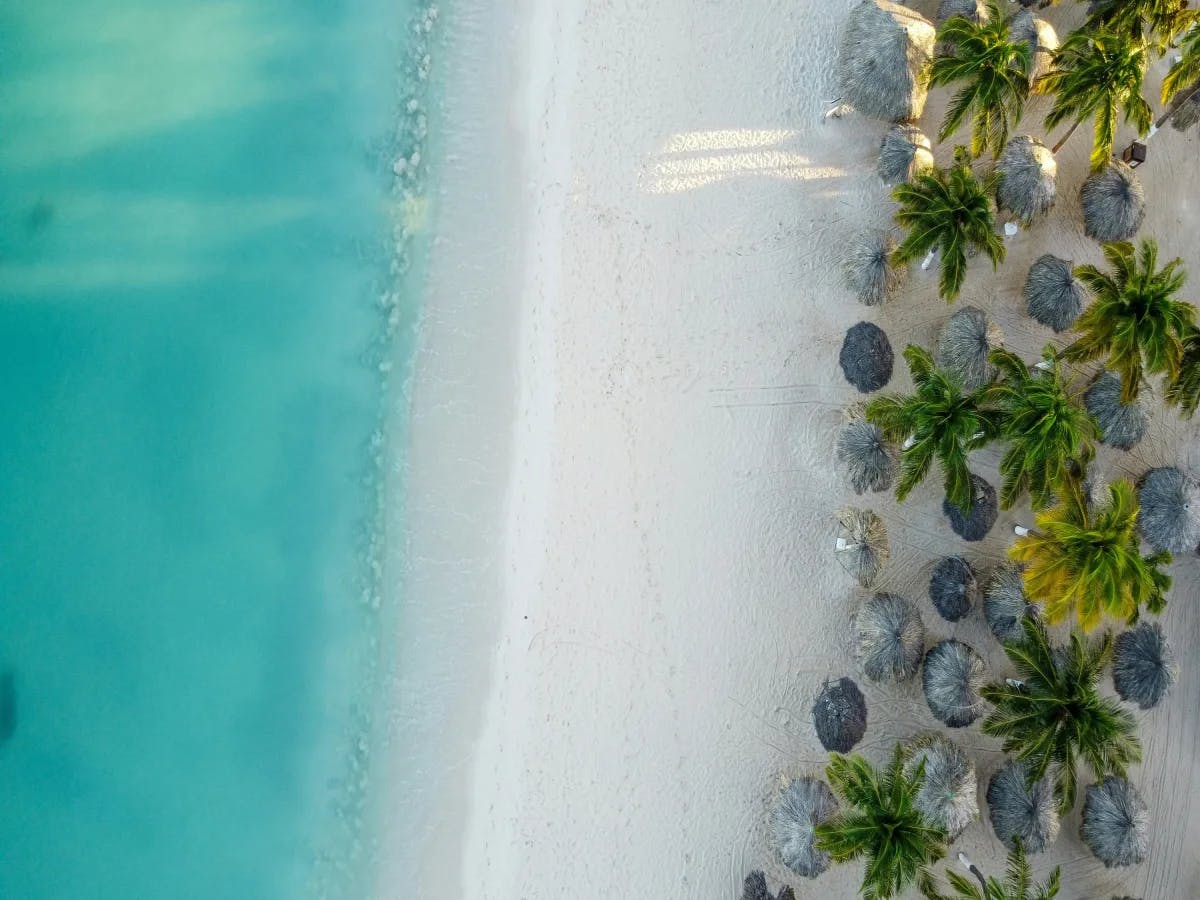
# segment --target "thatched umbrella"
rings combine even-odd
[[[929,590],[931,601],[941,616],[948,621],[954,622],[964,617],[975,605],[979,596],[979,587],[975,573],[967,561],[959,556],[943,558],[935,567],[931,576]]]
[[[812,711],[815,730],[824,749],[831,752],[847,753],[861,740],[867,726],[867,709],[865,699],[857,685],[847,676],[833,682],[826,680],[816,698]]]
[[[905,681],[917,673],[924,650],[924,626],[918,610],[909,600],[891,593],[877,593],[865,603],[856,618],[857,652],[865,674],[873,681]]]
[[[1144,540],[1156,550],[1178,554],[1195,550],[1200,542],[1200,484],[1175,467],[1160,467],[1147,472],[1140,481],[1138,488],[1139,509],[1137,520],[1139,531]]]
[[[990,323],[982,310],[973,306],[963,306],[948,318],[940,330],[935,351],[935,362],[939,368],[951,374],[968,390],[976,390],[992,380],[995,368],[988,362],[988,354],[1003,343],[1003,331],[994,323]]]
[[[950,19],[957,16],[966,18],[977,24],[986,24],[990,17],[988,8],[985,0],[941,0],[936,16],[936,23],[940,26]]]
[[[1055,202],[1057,166],[1053,154],[1039,139],[1028,135],[1019,135],[1010,140],[997,161],[996,170],[999,175],[996,196],[999,207],[1010,211],[1024,224],[1029,225],[1036,217],[1049,211]]]
[[[937,719],[949,727],[963,727],[972,723],[983,714],[985,705],[982,695],[987,676],[985,664],[979,654],[968,645],[957,640],[947,639],[936,644],[925,656],[922,679],[925,697],[930,710]]]
[[[888,443],[879,427],[860,418],[846,424],[838,434],[836,446],[836,458],[843,467],[856,494],[861,494],[867,491],[884,491],[891,487],[897,463],[898,455],[894,447]]]
[[[864,587],[869,587],[890,555],[890,547],[886,526],[880,517],[872,511],[853,508],[844,508],[838,512],[839,530],[835,545],[835,551],[840,564]]]
[[[933,57],[936,34],[933,25],[914,10],[885,0],[863,0],[851,10],[840,48],[837,70],[843,101],[868,117],[897,122],[909,122],[919,119],[925,106],[928,84],[928,63]]]
[[[1086,235],[1102,242],[1129,240],[1136,234],[1145,216],[1145,199],[1143,187],[1131,168],[1121,161],[1113,160],[1104,169],[1089,176],[1080,189]]]
[[[1023,619],[1028,616],[1036,616],[1036,610],[1030,603],[1026,594],[1020,567],[1014,563],[1004,562],[993,571],[984,595],[984,615],[991,631],[1001,642],[1020,640],[1023,636]]]
[[[782,792],[772,818],[772,832],[775,846],[783,862],[791,871],[808,878],[815,878],[826,870],[830,863],[830,856],[815,847],[815,827],[831,818],[838,811],[838,803],[830,789],[822,780],[802,776],[790,782]]]
[[[958,745],[943,736],[930,734],[916,739],[906,749],[905,772],[911,778],[920,763],[924,763],[924,781],[917,795],[915,804],[927,821],[946,830],[951,841],[955,840],[979,815],[977,800],[977,777],[974,763]]]
[[[1062,332],[1071,326],[1081,313],[1089,294],[1085,285],[1075,276],[1072,262],[1057,257],[1051,254],[1044,254],[1035,261],[1029,271],[1024,288],[1024,294],[1028,314],[1041,324],[1050,327],[1056,332]]]
[[[842,260],[842,270],[845,282],[862,304],[869,306],[880,305],[892,296],[904,281],[908,269],[892,265],[891,255],[897,243],[888,232],[881,230],[868,230],[851,239],[847,244]]]
[[[1158,704],[1177,679],[1177,667],[1174,653],[1159,624],[1143,620],[1135,628],[1122,632],[1116,640],[1113,664],[1113,682],[1118,695],[1125,701],[1135,703],[1143,710],[1152,708]]]
[[[839,362],[845,378],[863,394],[878,390],[889,382],[892,374],[894,358],[892,348],[885,332],[877,325],[864,321],[856,324],[847,331],[839,356]]]
[[[1034,854],[1042,852],[1057,838],[1060,826],[1053,779],[1048,775],[1028,786],[1026,765],[1011,759],[1006,765],[991,778],[986,797],[991,822],[998,839],[1012,850],[1014,846],[1014,838],[1019,838],[1026,853]]]
[[[1095,856],[1108,868],[1129,866],[1143,862],[1149,850],[1149,812],[1146,804],[1138,792],[1129,781],[1118,776],[1107,776],[1102,781],[1087,788],[1084,804],[1080,832],[1081,838]]]
[[[769,890],[765,876],[761,871],[752,871],[746,878],[744,882],[742,900],[794,900],[794,894],[791,888],[783,885],[777,895],[772,895]]]
[[[1139,395],[1139,399],[1129,403],[1122,402],[1122,379],[1117,373],[1106,371],[1099,374],[1086,392],[1084,398],[1085,405],[1100,429],[1102,442],[1117,449],[1128,451],[1140,442],[1146,432],[1149,422],[1149,416],[1143,395]]]
[[[1031,66],[1029,74],[1029,81],[1031,85],[1051,70],[1054,52],[1059,48],[1059,40],[1053,27],[1045,20],[1035,17],[1030,10],[1024,9],[1013,16],[1009,24],[1010,38],[1015,41],[1022,41],[1028,44],[1031,50]]]
[[[1170,121],[1174,129],[1181,132],[1186,130],[1200,121],[1200,93],[1194,93],[1179,106],[1172,115]]]
[[[984,538],[995,523],[998,513],[997,496],[995,488],[979,476],[972,474],[970,478],[972,487],[973,505],[969,511],[965,511],[950,502],[948,498],[943,499],[942,508],[954,532],[967,542],[977,542]]]
[[[881,142],[879,162],[877,171],[884,184],[890,186],[911,180],[916,174],[934,169],[934,159],[932,153],[932,145],[928,137],[918,128],[912,125],[902,124],[894,126],[886,132]]]

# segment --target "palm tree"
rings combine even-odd
[[[1004,480],[1001,489],[1001,507],[1008,509],[1027,490],[1035,507],[1045,507],[1053,501],[1055,491],[1064,480],[1084,470],[1093,453],[1092,442],[1098,435],[1098,429],[1088,412],[1071,392],[1053,348],[1048,345],[1043,351],[1045,371],[1032,371],[1012,352],[1002,349],[994,350],[989,357],[999,371],[1002,379],[987,389],[987,403],[997,411],[1001,437],[1009,442],[1009,447],[999,466]]]
[[[1173,65],[1164,79],[1162,87],[1162,101],[1168,107],[1155,123],[1156,127],[1161,127],[1180,107],[1200,94],[1200,28],[1192,28],[1186,35],[1181,43],[1180,57]]]
[[[1050,774],[1055,780],[1060,815],[1065,816],[1074,806],[1080,761],[1087,764],[1097,778],[1112,775],[1125,776],[1127,767],[1141,760],[1141,749],[1133,716],[1114,699],[1101,697],[1096,686],[1112,655],[1112,636],[1107,631],[1100,640],[1086,641],[1076,632],[1065,646],[1052,646],[1045,625],[1031,616],[1023,621],[1024,639],[1005,643],[1004,651],[1019,673],[1019,681],[1008,679],[988,684],[982,694],[994,707],[983,723],[983,733],[1004,739],[1003,752],[1012,754],[1024,764],[1031,784]]]
[[[1164,397],[1167,403],[1179,407],[1181,416],[1191,419],[1200,403],[1200,329],[1193,325],[1187,328],[1182,339],[1183,349],[1177,374],[1168,382]]]
[[[1106,30],[1092,31],[1086,29],[1072,32],[1056,52],[1052,70],[1039,82],[1038,90],[1055,94],[1054,102],[1044,124],[1051,130],[1067,120],[1073,120],[1071,127],[1051,150],[1056,154],[1083,121],[1095,118],[1091,165],[1093,170],[1100,170],[1110,161],[1119,113],[1123,108],[1126,121],[1132,121],[1142,135],[1151,127],[1153,116],[1151,108],[1140,91],[1148,60],[1144,41]]]
[[[1188,0],[1101,0],[1090,12],[1086,25],[1090,29],[1105,29],[1126,35],[1134,39],[1145,39],[1157,52],[1160,57],[1198,20],[1197,12],[1188,8]]]
[[[989,19],[980,25],[960,15],[950,19],[938,30],[938,39],[946,51],[934,59],[930,72],[930,84],[938,87],[965,82],[951,101],[939,134],[939,141],[945,141],[970,117],[972,124],[971,154],[977,157],[986,149],[996,157],[1007,143],[1010,127],[1020,121],[1029,91],[1029,72],[1032,61],[1030,45],[1024,41],[1014,41],[1010,34],[1009,21],[994,2],[989,2]]]
[[[1108,503],[1090,504],[1078,479],[1069,479],[1062,487],[1059,504],[1036,515],[1036,528],[1018,539],[1008,552],[1012,560],[1026,564],[1022,575],[1029,600],[1041,604],[1046,618],[1051,625],[1063,620],[1074,610],[1078,622],[1086,632],[1096,627],[1105,614],[1121,621],[1135,622],[1143,606],[1154,615],[1166,608],[1165,594],[1172,580],[1161,568],[1172,560],[1169,551],[1141,556],[1137,525],[1138,506],[1134,486],[1122,478],[1108,485]]]
[[[1094,301],[1075,323],[1075,329],[1081,336],[1063,351],[1064,358],[1075,363],[1106,357],[1106,366],[1122,378],[1122,401],[1128,403],[1136,399],[1144,374],[1165,373],[1171,380],[1178,374],[1183,354],[1183,340],[1195,318],[1195,309],[1190,303],[1172,298],[1187,280],[1179,259],[1170,260],[1161,270],[1157,269],[1157,243],[1150,239],[1142,241],[1136,255],[1133,245],[1125,241],[1103,244],[1103,252],[1113,271],[1109,274],[1091,265],[1079,266],[1074,273],[1093,293]]]
[[[924,763],[919,764],[910,776],[905,774],[903,747],[897,742],[891,762],[885,769],[875,770],[864,757],[832,754],[826,772],[829,783],[845,804],[843,811],[815,828],[817,848],[839,863],[866,857],[866,867],[860,893],[863,900],[881,900],[895,896],[915,881],[924,886],[930,882],[928,866],[945,856],[947,835],[945,831],[926,822],[916,805],[917,796],[924,779]]]
[[[986,254],[995,268],[1005,258],[1005,246],[996,231],[992,201],[996,180],[994,173],[979,180],[971,170],[969,150],[959,146],[955,152],[955,164],[947,169],[934,168],[893,189],[893,198],[901,205],[895,216],[897,223],[908,230],[905,238],[893,253],[893,262],[898,266],[906,265],[935,250],[941,253],[939,292],[949,303],[957,297],[965,277],[968,250],[979,250]]]
[[[870,400],[865,409],[866,419],[880,427],[888,441],[902,442],[900,475],[895,496],[902,501],[926,476],[936,458],[944,475],[946,497],[958,508],[969,511],[974,501],[967,461],[968,453],[985,445],[997,435],[996,418],[982,408],[985,389],[968,392],[956,380],[937,368],[928,351],[910,344],[904,351],[916,391],[910,396],[886,395]]]
[[[1060,888],[1061,870],[1056,866],[1045,884],[1033,884],[1032,868],[1029,864],[1019,839],[1015,839],[1015,848],[1009,852],[1004,882],[992,877],[985,879],[963,854],[959,853],[959,859],[979,881],[980,885],[948,869],[947,876],[955,893],[951,898],[933,889],[924,890],[924,896],[929,900],[1054,900]]]

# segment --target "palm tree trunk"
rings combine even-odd
[[[1171,103],[1161,116],[1154,123],[1154,130],[1156,131],[1166,124],[1177,111],[1190,100],[1200,95],[1200,81],[1197,81],[1192,87],[1186,90],[1182,95],[1178,95]]]
[[[1056,155],[1057,153],[1073,134],[1082,121],[1083,120],[1076,120],[1071,126],[1064,136],[1057,142],[1051,150],[1052,155]]]

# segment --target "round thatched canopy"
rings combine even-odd
[[[935,351],[935,364],[941,369],[955,377],[966,390],[975,390],[987,384],[994,377],[994,369],[988,361],[988,354],[1003,343],[1003,332],[996,324],[990,323],[982,310],[973,306],[964,306],[949,317],[940,330]]]
[[[1116,640],[1113,664],[1113,682],[1118,695],[1127,702],[1135,703],[1143,710],[1152,708],[1158,704],[1177,679],[1177,666],[1174,654],[1159,624],[1142,620],[1135,628],[1121,633]]]
[[[872,511],[853,508],[844,508],[838,512],[839,530],[835,545],[835,552],[840,563],[863,587],[869,587],[891,554],[886,527],[881,518]]]
[[[1138,490],[1139,510],[1137,519],[1139,531],[1145,541],[1156,550],[1179,554],[1195,550],[1200,543],[1200,484],[1175,467],[1160,467],[1147,472],[1140,481]]]
[[[888,232],[881,230],[869,230],[859,234],[848,242],[842,257],[842,271],[845,283],[861,303],[868,306],[880,305],[890,298],[904,281],[908,269],[892,265],[891,254],[897,244]]]
[[[941,0],[936,16],[936,23],[940,26],[953,17],[964,17],[977,24],[987,23],[990,17],[987,3],[983,0]]]
[[[934,159],[932,153],[932,145],[928,137],[915,126],[906,124],[894,125],[886,132],[881,142],[878,173],[885,185],[894,185],[908,181],[921,172],[934,169]]]
[[[832,682],[826,680],[816,699],[812,710],[814,725],[818,738],[825,750],[832,752],[847,753],[861,740],[867,726],[867,709],[865,699],[857,685],[848,676]]]
[[[1024,288],[1024,294],[1028,314],[1041,324],[1050,327],[1056,332],[1062,332],[1071,326],[1081,313],[1089,295],[1087,288],[1074,274],[1073,263],[1045,253],[1035,261],[1029,271]]]
[[[1102,442],[1117,449],[1128,451],[1139,443],[1145,434],[1149,423],[1149,415],[1143,398],[1144,392],[1139,395],[1139,399],[1127,404],[1122,402],[1122,381],[1119,375],[1108,370],[1098,375],[1085,394],[1084,400],[1086,408],[1095,420],[1100,430]]]
[[[764,873],[760,871],[752,871],[745,877],[743,888],[742,900],[775,900],[770,893]]]
[[[927,93],[927,67],[934,53],[935,29],[931,23],[912,9],[884,0],[863,0],[851,10],[840,47],[837,70],[843,100],[868,117],[897,122],[910,122],[919,119],[924,109]]]
[[[943,558],[935,567],[931,576],[929,590],[931,601],[941,616],[948,621],[957,621],[967,615],[976,603],[979,595],[979,587],[975,573],[966,560],[959,556]]]
[[[839,356],[839,362],[845,378],[862,393],[874,392],[887,385],[892,375],[894,359],[892,348],[885,332],[877,325],[867,322],[858,322],[847,331]]]
[[[980,541],[988,534],[995,522],[998,514],[997,495],[995,488],[979,476],[972,474],[971,478],[973,501],[970,511],[964,511],[950,502],[948,498],[943,499],[943,512],[949,521],[953,531],[964,540],[970,542]]]
[[[1020,640],[1023,636],[1023,618],[1037,613],[1031,605],[1025,592],[1020,568],[1015,563],[1005,562],[992,572],[984,597],[984,615],[991,631],[1001,642]]]
[[[941,735],[926,735],[914,740],[906,749],[905,772],[911,778],[920,763],[924,763],[924,781],[917,795],[916,805],[927,821],[946,830],[952,842],[980,815],[977,800],[977,778],[974,763],[958,745]]]
[[[1047,213],[1055,203],[1057,164],[1049,149],[1038,139],[1028,135],[1020,135],[1011,139],[997,161],[998,180],[996,197],[999,207],[1010,211],[1027,226],[1038,216]]]
[[[1145,195],[1141,184],[1131,168],[1121,161],[1112,160],[1106,168],[1089,176],[1080,189],[1086,235],[1102,242],[1129,240],[1136,234],[1145,216]]]
[[[986,667],[981,657],[967,644],[954,640],[942,640],[925,655],[922,680],[926,701],[935,718],[950,727],[963,727],[972,723],[983,714],[985,705],[982,695],[982,689],[986,682]]]
[[[1040,853],[1057,838],[1060,826],[1053,781],[1048,775],[1027,787],[1027,771],[1024,764],[1011,760],[991,778],[986,797],[991,823],[998,838],[1010,849],[1014,848],[1014,838],[1019,838],[1026,852],[1032,854]]]
[[[1010,38],[1027,43],[1031,50],[1031,68],[1029,74],[1029,80],[1031,85],[1051,70],[1054,52],[1059,48],[1059,40],[1053,27],[1046,21],[1037,17],[1027,8],[1014,15],[1009,24]]]
[[[1130,782],[1118,776],[1109,776],[1087,788],[1084,804],[1080,831],[1081,837],[1093,854],[1109,868],[1133,865],[1143,862],[1149,850],[1149,812],[1144,800]]]
[[[1188,100],[1184,101],[1176,110],[1171,117],[1170,121],[1174,129],[1181,132],[1186,130],[1200,121],[1200,93],[1193,93]]]
[[[791,871],[808,878],[815,878],[826,870],[830,863],[829,855],[815,848],[815,827],[832,817],[837,812],[838,803],[830,789],[822,780],[802,776],[790,782],[782,791],[771,821],[774,844],[783,862]]]
[[[861,494],[867,491],[883,491],[889,489],[892,483],[897,464],[897,453],[894,447],[887,442],[881,430],[875,425],[859,418],[846,424],[838,434],[836,446],[836,456],[856,494]]]
[[[868,600],[858,614],[856,620],[857,652],[865,674],[873,681],[905,681],[917,673],[924,650],[924,626],[916,606],[903,597],[889,593],[878,593]]]

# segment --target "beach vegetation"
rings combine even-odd
[[[1161,57],[1200,19],[1200,13],[1189,8],[1189,0],[1100,0],[1091,5],[1086,25],[1089,29],[1106,29],[1116,33],[1123,34],[1134,40],[1144,39]]]
[[[942,893],[932,885],[923,892],[927,900],[1052,900],[1057,896],[1061,886],[1061,869],[1055,866],[1045,883],[1034,883],[1032,868],[1027,859],[1022,843],[1016,838],[1014,847],[1009,852],[1004,880],[978,875],[980,881],[971,879],[951,870],[946,873],[953,893],[948,895]],[[972,874],[978,870],[972,868]]]
[[[1126,774],[1127,767],[1140,761],[1141,749],[1133,716],[1114,699],[1101,696],[1097,688],[1100,676],[1112,657],[1113,637],[1106,631],[1101,638],[1088,640],[1074,632],[1065,645],[1052,646],[1045,625],[1034,618],[1025,618],[1022,639],[1005,643],[1003,651],[1018,671],[1017,679],[1007,679],[987,685],[982,693],[994,707],[983,722],[983,733],[1003,739],[1003,751],[1024,764],[1028,784],[1050,775],[1054,780],[1060,815],[1064,816],[1074,807],[1080,763],[1086,764],[1097,778]]]

